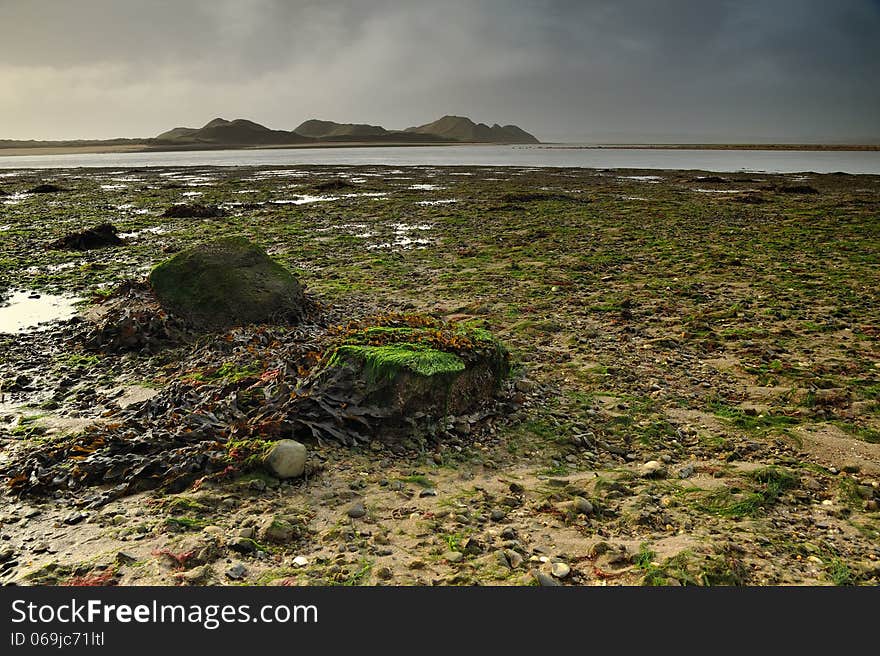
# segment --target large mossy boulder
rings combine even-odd
[[[494,396],[509,373],[509,355],[505,347],[486,330],[417,316],[391,319],[386,325],[374,325],[349,332],[329,354],[325,365],[316,376],[317,387],[329,390],[331,397],[348,399],[371,419],[373,433],[386,437],[396,435],[398,427],[408,429],[420,421],[434,422],[450,415],[468,414],[487,404]],[[354,407],[350,407],[350,414],[360,412]]]
[[[220,329],[238,325],[297,320],[303,315],[304,295],[299,281],[287,270],[269,257],[263,249],[240,237],[226,237],[207,242],[181,252],[153,269],[149,276],[149,282],[163,307],[197,329]]]

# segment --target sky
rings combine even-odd
[[[478,122],[518,125],[544,141],[641,143],[752,142],[880,142],[880,0],[142,0],[0,0],[0,139],[87,139],[152,136],[176,126],[198,127],[215,117],[247,118],[277,129],[292,129],[308,118],[376,124],[393,130],[426,123],[446,114],[465,115]]]

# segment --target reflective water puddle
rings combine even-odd
[[[25,291],[15,292],[0,305],[0,333],[13,333],[34,331],[48,328],[46,324],[50,322],[67,320],[76,315],[77,311],[74,305],[79,299],[66,296],[43,294]]]

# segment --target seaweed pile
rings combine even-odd
[[[292,326],[251,326],[196,340],[188,356],[181,358],[167,377],[170,381],[156,397],[126,408],[80,434],[17,451],[5,464],[2,472],[11,491],[21,494],[48,494],[94,487],[94,493],[76,496],[75,504],[94,507],[124,495],[155,487],[177,492],[205,477],[224,478],[258,466],[267,448],[278,439],[326,440],[350,446],[396,435],[394,427],[429,426],[427,433],[444,430],[445,410],[472,411],[482,407],[482,419],[491,414],[492,395],[478,395],[470,382],[460,390],[470,401],[464,404],[450,394],[468,366],[485,361],[489,354],[498,375],[486,384],[484,370],[479,385],[494,395],[507,368],[507,352],[486,332],[422,316],[386,315],[343,326],[315,323]],[[420,387],[415,398],[400,400],[400,391],[419,377],[437,382],[437,388]],[[443,407],[430,405],[429,398],[439,397]],[[424,403],[424,412],[413,412],[415,402]],[[424,366],[442,367],[427,376]],[[131,294],[143,293],[132,287]]]
[[[149,284],[145,282],[129,282],[123,284],[108,296],[98,299],[99,303],[94,313],[93,321],[86,324],[78,339],[86,349],[91,351],[112,352],[142,350],[152,352],[185,341],[191,334],[184,322],[179,318],[165,311]]]

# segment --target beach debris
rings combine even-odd
[[[194,327],[201,329],[219,329],[252,323],[299,321],[305,314],[306,302],[301,285],[295,276],[269,257],[264,250],[241,237],[226,237],[203,243],[183,251],[153,269],[148,280],[162,306]]]
[[[807,194],[812,195],[821,193],[818,190],[811,186],[802,184],[797,184],[795,185],[782,185],[775,187],[777,192],[791,194]]]
[[[437,432],[451,414],[467,412],[474,423],[496,414],[493,398],[509,368],[507,351],[486,331],[420,315],[382,315],[331,329],[314,324],[291,327],[262,326],[234,329],[219,338],[195,343],[177,375],[154,397],[119,410],[109,420],[89,426],[84,432],[14,451],[0,467],[8,489],[19,494],[45,494],[55,491],[76,492],[75,504],[94,508],[119,497],[155,487],[175,493],[201,481],[227,478],[251,470],[277,466],[272,455],[295,440],[293,465],[304,461],[304,440],[329,440],[348,446],[379,439],[390,441]],[[290,468],[274,475],[297,475]]]
[[[48,248],[54,250],[74,250],[81,251],[123,245],[124,241],[119,237],[117,228],[110,223],[104,223],[81,231],[68,234],[50,243]]]
[[[354,188],[358,185],[355,184],[343,179],[333,179],[312,185],[312,189],[323,192],[324,191],[336,191]]]
[[[190,204],[186,203],[179,203],[171,206],[162,214],[162,217],[171,218],[213,218],[225,216],[225,212],[217,206],[213,205],[206,205],[195,203]]]
[[[154,351],[185,341],[189,334],[184,321],[165,311],[149,284],[129,281],[121,285],[108,296],[97,298],[98,304],[90,310],[79,334],[79,342],[89,351],[111,352],[147,350]]]
[[[26,192],[29,193],[34,194],[53,193],[65,191],[65,189],[61,187],[54,184],[48,183],[44,183],[36,186]]]

